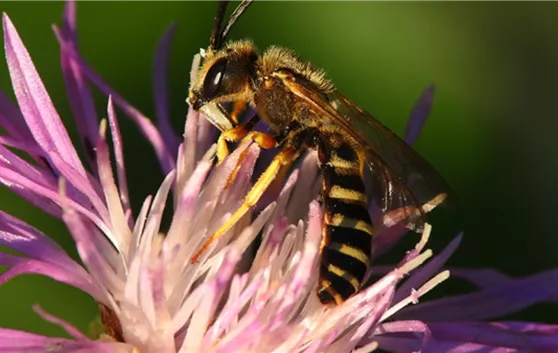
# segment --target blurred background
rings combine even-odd
[[[436,87],[432,113],[416,146],[419,152],[443,174],[453,189],[457,200],[452,208],[431,217],[434,224],[431,246],[438,251],[462,229],[466,236],[450,263],[455,266],[492,267],[514,276],[528,275],[558,265],[558,231],[555,227],[558,204],[558,152],[557,130],[558,94],[558,3],[330,2],[260,2],[251,7],[232,32],[231,39],[252,38],[261,49],[273,44],[292,48],[318,67],[324,68],[340,91],[401,135],[410,110],[423,89],[430,83]],[[90,65],[127,99],[148,116],[153,116],[152,68],[154,51],[158,38],[172,22],[178,23],[170,66],[170,98],[176,131],[182,132],[192,56],[208,44],[216,3],[207,2],[78,2],[78,26],[81,52]],[[72,288],[38,276],[22,276],[0,287],[0,325],[50,334],[64,334],[59,328],[38,318],[31,308],[34,303],[70,321],[85,332],[97,314],[96,305],[88,296]],[[59,48],[51,28],[52,23],[60,24],[64,4],[60,2],[1,2],[0,9],[9,15],[19,32],[58,110],[70,130],[74,132],[59,63]],[[132,199],[136,206],[157,188],[162,178],[150,146],[142,139],[133,125],[120,113]],[[63,223],[39,212],[4,190],[0,190],[1,208],[25,219],[48,234],[76,255]],[[512,316],[517,319],[558,322],[556,313],[542,305]],[[0,60],[0,88],[13,97],[5,60]],[[99,99],[98,112],[104,114],[107,99]],[[453,292],[447,285],[440,290]]]

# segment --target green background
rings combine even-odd
[[[453,188],[458,201],[450,211],[435,216],[432,246],[438,250],[462,228],[466,236],[450,263],[457,266],[494,267],[512,275],[526,275],[558,265],[558,236],[555,228],[558,193],[555,183],[558,172],[556,121],[558,89],[558,3],[551,3],[303,2],[264,2],[253,5],[232,32],[232,38],[250,37],[262,48],[274,44],[292,48],[317,66],[325,69],[339,90],[397,132],[402,133],[409,111],[423,88],[430,83],[437,85],[432,113],[416,148],[442,173]],[[207,45],[216,3],[204,2],[79,2],[78,23],[81,51],[88,62],[116,89],[148,116],[153,116],[151,76],[154,51],[158,38],[172,21],[178,24],[172,54],[170,73],[172,112],[177,131],[182,131],[192,54]],[[88,296],[72,288],[38,276],[25,276],[11,281],[0,288],[0,325],[53,334],[63,334],[60,329],[41,320],[30,309],[35,303],[86,330],[96,314],[96,306]],[[9,15],[19,32],[58,110],[69,128],[73,129],[59,64],[59,49],[50,25],[61,22],[63,3],[1,2],[0,8]],[[153,192],[161,180],[151,148],[142,140],[132,124],[120,112],[132,195],[136,208],[146,195]],[[75,253],[64,226],[57,220],[42,214],[2,189],[0,207],[29,221]],[[538,307],[513,318],[558,322],[555,307]],[[11,95],[10,81],[4,60],[0,64],[0,88]],[[106,100],[99,100],[98,112],[103,112]]]

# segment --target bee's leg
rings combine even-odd
[[[247,105],[247,101],[244,99],[240,99],[236,101],[235,101],[233,106],[233,110],[230,115],[230,118],[234,124],[234,125],[238,125],[239,117],[240,114],[245,110]]]
[[[199,257],[209,246],[212,243],[223,235],[235,224],[253,207],[254,207],[264,192],[270,185],[281,170],[283,166],[291,164],[293,160],[295,160],[300,152],[298,149],[289,144],[287,145],[277,154],[246,196],[243,202],[235,212],[219,229],[210,236],[194,255],[190,261],[195,262]]]
[[[277,142],[274,137],[263,132],[257,131],[249,131],[243,139],[244,140],[251,140],[255,142],[259,147],[265,149],[269,149],[277,146]],[[226,188],[230,187],[236,178],[248,150],[247,148],[239,157],[237,164],[235,168],[228,178],[225,187]]]
[[[229,153],[227,142],[238,142],[247,136],[259,121],[259,117],[255,114],[250,120],[245,123],[240,124],[229,130],[222,132],[219,137],[217,143],[217,156],[218,164],[221,164],[224,159]]]

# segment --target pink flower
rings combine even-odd
[[[90,339],[66,323],[37,308],[38,315],[65,328],[73,339],[54,338],[8,329],[0,329],[0,352],[369,352],[377,346],[397,352],[481,352],[557,352],[556,326],[518,323],[481,323],[474,320],[498,316],[542,300],[551,300],[558,292],[557,271],[515,281],[493,273],[456,272],[478,283],[480,290],[473,294],[416,304],[420,297],[449,276],[443,265],[459,243],[459,236],[436,257],[425,247],[432,228],[428,227],[417,244],[395,266],[373,268],[382,277],[340,306],[324,307],[315,294],[322,216],[316,197],[319,177],[314,154],[309,154],[288,179],[278,197],[251,218],[245,218],[194,263],[189,260],[204,238],[218,227],[241,202],[249,187],[259,151],[256,145],[242,144],[218,168],[213,166],[212,130],[206,120],[193,111],[188,112],[183,139],[178,138],[170,127],[166,105],[164,70],[172,29],[163,38],[156,57],[157,127],[116,93],[78,56],[75,31],[75,3],[69,2],[66,8],[62,30],[56,30],[62,49],[62,68],[81,141],[88,152],[87,165],[80,159],[17,32],[7,15],[3,16],[4,39],[8,65],[19,108],[0,95],[0,124],[7,134],[0,136],[0,183],[43,210],[63,220],[74,238],[83,266],[71,259],[62,249],[39,230],[0,210],[0,244],[17,251],[20,255],[0,253],[0,264],[9,269],[0,275],[0,284],[24,273],[42,274],[88,292],[99,304],[106,335]],[[131,118],[155,150],[166,176],[153,196],[147,197],[137,216],[133,215],[129,200],[123,150],[113,102]],[[407,141],[415,140],[430,108],[432,89],[426,91],[411,117]],[[92,83],[108,95],[108,120],[98,121],[87,84]],[[394,226],[378,237],[378,248],[386,249],[400,235]],[[168,196],[173,200],[172,221],[164,235],[160,228]],[[252,258],[247,248],[261,231],[263,242]],[[32,162],[11,151],[7,145],[27,154]],[[114,147],[111,155],[105,137],[109,133]],[[237,171],[240,154],[246,155]],[[111,156],[117,168],[111,168]]]

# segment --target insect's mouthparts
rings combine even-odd
[[[192,107],[194,110],[198,111],[202,106],[206,104],[207,103],[200,99],[198,91],[192,90],[186,100]]]

